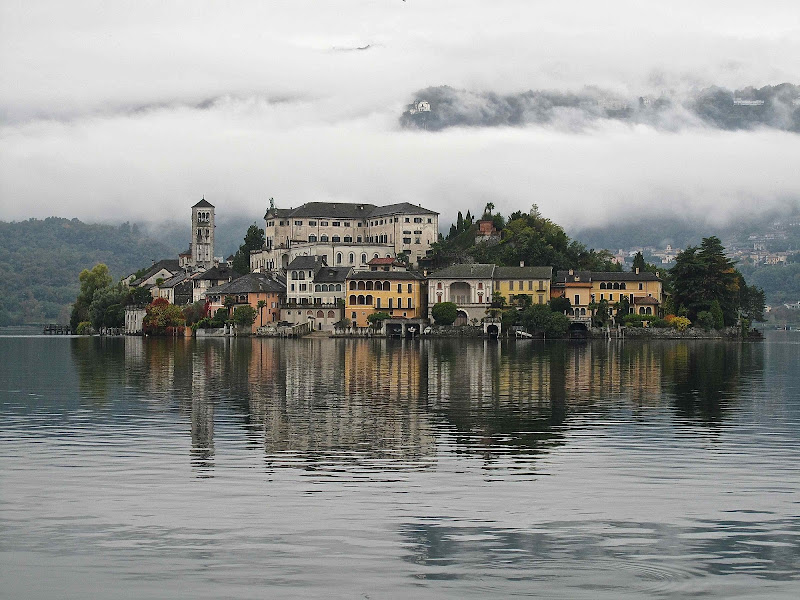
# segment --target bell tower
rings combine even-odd
[[[193,266],[206,269],[212,267],[214,263],[214,206],[203,198],[203,199],[192,207],[192,224],[191,261]]]

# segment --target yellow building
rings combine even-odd
[[[599,272],[568,270],[570,271],[559,271],[552,287],[551,297],[567,296],[573,308],[570,316],[581,317],[591,316],[590,304],[606,300],[611,306],[624,298],[630,303],[629,313],[648,315],[657,315],[664,301],[663,283],[657,273],[642,272]]]
[[[507,304],[513,304],[512,297],[522,295],[530,297],[532,304],[546,304],[550,299],[550,292],[552,273],[552,267],[530,267],[521,266],[517,267],[495,267],[493,281],[494,292],[502,295],[505,299]]]
[[[369,324],[367,320],[368,316],[376,312],[386,312],[393,318],[419,319],[427,316],[425,281],[422,276],[414,272],[392,271],[366,271],[353,273],[346,279],[345,317],[351,320],[355,327],[367,327]]]

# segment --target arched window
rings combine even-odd
[[[337,292],[342,291],[342,285],[340,284],[336,284],[336,290]]]
[[[342,252],[341,254],[340,252],[336,254],[336,264],[338,265],[342,263]]]
[[[335,236],[337,235],[333,236],[331,241],[333,242],[337,242],[337,243],[341,241],[341,240],[340,236]]]
[[[620,285],[620,289],[625,290],[626,288],[626,283],[624,282],[623,281]]]
[[[351,290],[355,290],[357,289],[357,285],[355,281],[350,281],[349,288]]]
[[[333,310],[329,310],[327,314],[327,318],[335,318],[335,314]]]
[[[359,281],[358,284],[358,290],[364,290],[366,289],[364,281]]]
[[[315,287],[315,292],[318,292],[323,291],[322,288],[323,286],[316,284]]]
[[[613,287],[613,289],[617,290],[620,289],[620,285],[619,282],[614,282]]]
[[[365,296],[363,295],[359,295],[357,299],[357,304],[362,305],[366,304],[365,303]]]
[[[374,289],[377,290],[382,290],[382,282],[376,280]]]
[[[328,242],[329,240],[328,236],[323,234],[322,236],[321,234],[320,241],[323,242]]]
[[[644,315],[645,313],[645,309],[644,307],[640,307],[639,310],[639,314]]]
[[[372,305],[373,303],[373,296],[371,295],[367,295],[366,298],[366,304],[368,305]]]
[[[349,299],[349,303],[352,305],[356,304],[356,296],[354,295],[350,295]]]
[[[352,243],[352,236],[344,236],[344,242],[347,243]]]
[[[374,289],[374,285],[372,281],[368,281],[367,280],[365,289],[368,290],[372,290]]]
[[[317,236],[312,234],[313,235],[309,235],[308,240],[310,242],[316,242],[317,240]]]
[[[354,253],[350,253],[349,256],[349,264],[354,264]]]
[[[298,279],[298,276],[297,271],[292,271],[291,276],[292,279],[294,280]]]
[[[373,257],[374,258],[379,258],[379,257],[378,253],[375,253]]]
[[[324,318],[324,314],[323,311],[319,310],[316,315],[317,318]]]
[[[606,289],[606,284],[603,282],[602,281],[599,285],[599,289],[603,290]]]
[[[391,283],[388,281],[384,281],[383,289],[388,292],[391,288]]]
[[[313,312],[312,310],[308,310],[306,314],[308,316],[313,317]]]
[[[442,288],[442,283],[440,282],[438,282],[436,288],[437,290],[441,290]]]
[[[299,271],[298,274],[300,280],[304,280],[305,278],[305,272],[303,271]]]

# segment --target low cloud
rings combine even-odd
[[[728,2],[674,3],[666,7],[627,1],[610,8],[586,1],[568,6],[498,1],[488,15],[483,2],[430,2],[237,3],[237,11],[216,3],[144,3],[100,10],[92,3],[3,3],[0,21],[0,220],[60,215],[91,220],[184,220],[188,207],[204,194],[222,213],[260,219],[271,196],[283,207],[314,200],[420,203],[440,211],[445,222],[459,210],[477,210],[490,200],[506,214],[538,204],[543,212],[570,227],[660,214],[683,215],[688,219],[729,220],[763,207],[797,207],[800,189],[796,168],[800,136],[786,131],[795,114],[787,103],[769,104],[773,117],[737,131],[686,104],[691,95],[716,85],[725,90],[779,85],[800,73],[800,38],[792,25],[795,3],[769,2],[758,10],[738,10]],[[397,119],[419,90],[438,90],[448,82],[464,119],[436,132],[402,128]],[[638,102],[639,96],[658,98],[669,96],[669,109],[635,111],[634,117],[615,118],[600,101]]]

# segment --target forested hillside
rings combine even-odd
[[[19,222],[0,222],[0,325],[52,322],[68,323],[69,319],[68,305],[74,301],[79,288],[78,276],[80,271],[101,262],[107,264],[114,278],[118,279],[162,258],[176,258],[179,247],[188,245],[188,240],[181,239],[171,243],[168,238],[157,241],[143,234],[139,226],[126,223],[119,225],[89,224],[73,219],[51,217],[43,220],[32,219]]]

